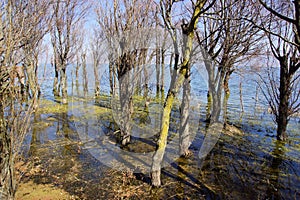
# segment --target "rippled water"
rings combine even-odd
[[[132,144],[124,149],[117,144],[113,134],[117,129],[117,124],[113,122],[112,114],[110,110],[110,98],[105,96],[98,99],[84,97],[81,83],[77,86],[74,80],[68,78],[68,92],[70,96],[68,105],[60,105],[59,100],[54,98],[52,94],[52,70],[48,65],[45,74],[47,74],[42,83],[43,98],[41,102],[41,111],[34,116],[32,129],[25,142],[26,150],[29,158],[33,159],[37,166],[41,166],[42,172],[30,177],[41,183],[50,182],[84,199],[111,198],[117,198],[125,193],[123,176],[129,180],[128,187],[132,186],[134,192],[138,185],[144,185],[136,191],[138,198],[134,195],[129,197],[135,199],[141,198],[176,199],[300,199],[300,128],[299,117],[292,118],[288,128],[289,139],[287,143],[276,142],[276,127],[260,92],[258,101],[256,101],[256,82],[246,77],[241,78],[234,74],[230,82],[231,94],[228,107],[228,121],[243,130],[245,134],[241,136],[234,136],[222,135],[216,145],[204,160],[200,160],[197,156],[205,135],[206,95],[207,91],[204,81],[194,72],[192,81],[193,97],[199,108],[199,124],[193,124],[195,135],[190,148],[194,154],[190,159],[175,158],[168,163],[162,171],[163,181],[163,188],[150,190],[147,168],[151,158],[155,144],[155,136],[143,140],[139,129],[135,130]],[[125,164],[123,170],[132,167],[134,178],[124,173],[114,173],[109,170],[121,164]],[[170,137],[176,138],[176,127],[178,112],[173,110]],[[106,93],[110,90],[107,85],[108,79],[107,74],[104,70],[101,82],[102,93]],[[94,87],[92,70],[88,70],[89,84],[89,94],[93,93]],[[242,79],[242,93],[244,113],[241,112],[240,93],[240,83]],[[167,152],[176,154],[175,149],[169,148]],[[137,154],[126,154],[126,152],[141,152]],[[106,184],[111,184],[110,188],[104,188]],[[120,192],[115,192],[119,188],[124,188]],[[138,169],[136,165],[143,165]],[[109,196],[110,192],[116,196]]]

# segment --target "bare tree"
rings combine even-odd
[[[38,59],[42,51],[41,47],[41,43],[44,36],[48,31],[49,23],[51,18],[49,14],[50,1],[39,1],[36,0],[32,1],[23,1],[27,8],[23,18],[19,18],[18,24],[24,24],[24,28],[27,30],[22,36],[22,38],[24,45],[22,48],[24,56],[23,64],[27,74],[27,78],[29,93],[30,97],[34,96],[38,97],[40,93],[40,89],[39,84],[37,78],[37,72],[39,64]]]
[[[181,28],[182,33],[184,36],[182,47],[182,62],[179,66],[179,50],[177,34],[176,29],[172,21],[172,9],[174,5],[177,1],[167,1],[161,0],[160,3],[161,10],[165,25],[169,32],[173,41],[173,43],[175,54],[175,60],[173,73],[170,88],[166,97],[163,110],[162,122],[160,136],[158,142],[156,151],[153,157],[151,172],[152,185],[157,186],[161,185],[160,173],[161,175],[161,166],[166,147],[169,128],[170,119],[170,115],[174,100],[179,90],[190,75],[189,73],[190,69],[190,60],[193,48],[194,32],[198,23],[198,20],[201,14],[207,10],[211,5],[204,9],[205,4],[208,3],[206,0],[198,0],[193,2],[192,13],[188,21],[182,21]]]
[[[53,86],[53,92],[55,96],[59,96],[61,89],[62,102],[67,104],[67,80],[66,69],[74,57],[76,52],[78,48],[77,44],[81,37],[80,31],[82,27],[83,20],[86,14],[88,6],[86,1],[82,0],[68,0],[64,1],[60,0],[56,0],[53,4],[53,27],[51,31],[51,43],[52,41],[54,59],[53,63],[55,70],[55,76]]]
[[[86,55],[86,51],[84,50],[81,55],[82,71],[83,82],[83,86],[84,96],[87,96],[88,92],[88,81],[87,66]]]
[[[113,5],[100,5],[97,11],[98,19],[98,23],[103,31],[109,50],[108,55],[111,87],[112,90],[115,83],[118,82],[119,88],[119,97],[118,95],[122,115],[120,118],[121,133],[120,138],[122,145],[128,144],[130,140],[130,123],[133,107],[133,102],[132,98],[133,94],[133,85],[137,86],[136,81],[141,81],[141,71],[143,70],[145,79],[146,81],[147,73],[146,68],[141,66],[146,63],[146,59],[149,52],[148,46],[149,46],[147,39],[149,36],[150,32],[141,35],[140,30],[147,30],[155,23],[149,16],[152,12],[153,6],[153,2],[151,1],[147,3],[147,7],[141,0],[134,1],[130,0],[115,0]],[[136,91],[140,92],[140,87]],[[113,91],[113,95],[118,91]]]
[[[102,60],[103,62],[105,58],[104,57],[106,49],[105,44],[105,36],[102,31],[100,27],[95,27],[97,28],[94,28],[93,40],[90,44],[91,48],[91,52],[92,56],[94,73],[95,81],[95,90],[94,92],[96,97],[100,96],[100,83],[99,70],[101,62]]]
[[[20,149],[27,132],[31,115],[33,111],[33,107],[36,103],[36,98],[32,97],[32,101],[28,102],[29,107],[24,107],[23,99],[17,84],[21,81],[21,86],[25,84],[24,79],[24,71],[18,64],[25,60],[26,56],[22,50],[28,43],[30,39],[41,40],[38,35],[36,39],[31,34],[37,24],[44,17],[40,16],[36,16],[35,21],[31,21],[33,16],[29,14],[34,6],[39,6],[23,1],[6,0],[1,2],[0,15],[0,65],[1,69],[0,74],[0,199],[13,199],[16,191],[16,184],[17,186],[16,175],[14,169],[14,164],[20,152]],[[17,83],[15,80],[16,76],[18,78]],[[27,24],[29,20],[31,23]]]
[[[223,88],[225,93],[225,102],[229,97],[230,93],[229,84],[230,75],[242,65],[243,65],[252,57],[259,54],[261,47],[260,41],[262,37],[259,33],[260,30],[252,23],[244,18],[248,18],[252,21],[257,21],[258,17],[257,12],[257,8],[253,7],[253,9],[248,9],[252,4],[252,2],[245,0],[237,1],[229,0],[225,1],[217,1],[212,8],[213,12],[207,15],[203,15],[200,22],[204,25],[199,30],[200,34],[197,34],[199,43],[206,51],[209,57],[210,57],[215,61],[218,66],[217,72],[211,62],[206,64],[207,71],[209,75],[209,97],[212,101],[212,112],[217,113],[210,115],[218,118],[221,106],[220,98]]]
[[[265,83],[268,87],[264,90],[264,94],[272,110],[272,112],[275,116],[275,121],[277,124],[277,140],[287,140],[287,127],[290,116],[294,113],[299,112],[300,104],[299,102],[300,92],[298,84],[300,78],[299,74],[300,60],[300,3],[298,0],[292,1],[287,1],[269,0],[267,1],[259,0],[260,3],[264,8],[260,14],[262,23],[259,27],[264,30],[268,38],[271,50],[273,55],[278,62],[280,67],[279,78],[279,85],[274,83],[278,83],[276,77],[269,74],[269,81],[265,81]]]

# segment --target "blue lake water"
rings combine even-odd
[[[216,189],[218,193],[215,197],[228,199],[244,197],[249,198],[252,194],[255,199],[274,199],[278,198],[289,199],[300,198],[300,158],[299,154],[300,148],[300,117],[292,117],[288,129],[289,141],[283,145],[276,142],[276,127],[271,114],[268,113],[268,106],[262,95],[262,92],[258,89],[257,80],[254,74],[245,74],[241,76],[233,72],[229,84],[231,93],[228,104],[228,121],[242,129],[246,133],[243,137],[238,139],[222,136],[212,151],[201,165],[195,156],[188,165],[190,175],[195,183],[200,182]],[[76,131],[77,135],[72,140],[80,140],[88,143],[91,138],[96,141],[100,134],[113,128],[109,121],[97,117],[96,111],[93,111],[95,104],[93,97],[95,85],[92,66],[88,65],[87,73],[88,81],[88,91],[86,95],[83,90],[83,72],[80,68],[78,86],[75,81],[75,68],[70,65],[67,69],[68,79],[68,93],[71,97],[80,98],[86,97],[87,101],[78,102],[69,104],[69,110],[64,114],[53,115],[45,114],[40,117],[49,120],[50,116],[58,121],[52,126],[40,132],[40,143],[44,145],[54,144],[51,149],[60,152],[71,152],[76,150],[61,149],[57,142],[63,140],[64,130]],[[191,76],[192,98],[192,105],[197,107],[201,124],[197,128],[196,135],[191,146],[196,155],[203,142],[205,125],[204,121],[206,112],[207,79],[204,70],[194,69]],[[101,162],[105,164],[106,152],[109,148],[115,148],[114,155],[121,153],[121,149],[110,141],[99,141],[106,145],[100,152],[97,144],[93,149],[94,142],[89,146],[83,145],[84,152],[79,155],[79,162],[86,164],[96,170]],[[54,69],[48,64],[44,70],[40,70],[39,74],[42,91],[42,98],[55,102],[52,91]],[[99,71],[101,94],[109,94],[109,79],[107,65],[101,65]],[[150,81],[149,85],[151,94],[155,95],[156,82],[154,70],[149,67]],[[169,68],[165,68],[165,93],[170,82]],[[182,187],[188,192],[187,196],[194,197],[190,185],[185,183]],[[174,180],[167,175],[173,171],[166,166],[165,178],[170,181]],[[80,122],[75,122],[71,118],[75,116],[83,116]],[[94,180],[95,173],[87,173],[84,175]],[[178,113],[174,112],[173,116],[175,124]],[[77,106],[82,106],[83,110],[73,110]],[[33,137],[29,136],[27,142],[31,142]],[[240,100],[240,91],[242,91],[242,104]],[[202,193],[204,191],[197,191],[194,195]],[[97,161],[91,161],[91,157],[96,158]],[[243,104],[244,112],[241,111]],[[173,149],[167,150],[172,153]],[[171,163],[169,167],[175,165]],[[172,130],[176,131],[174,126]]]

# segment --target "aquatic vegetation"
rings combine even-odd
[[[33,123],[31,136],[25,144],[30,144],[27,150],[28,156],[28,161],[32,163],[30,170],[24,174],[20,188],[33,187],[37,190],[28,190],[28,194],[21,191],[17,194],[24,198],[37,194],[44,195],[43,191],[48,191],[54,194],[61,194],[66,198],[80,199],[107,198],[112,199],[116,197],[129,198],[159,199],[168,198],[174,199],[179,198],[204,199],[253,198],[257,199],[298,197],[300,195],[298,190],[300,183],[300,161],[299,157],[300,141],[298,131],[291,126],[290,143],[278,143],[276,139],[269,135],[273,130],[271,125],[249,115],[243,115],[250,120],[239,121],[238,119],[230,117],[230,124],[221,136],[216,145],[204,160],[200,161],[197,155],[206,133],[205,116],[205,109],[200,110],[200,120],[193,124],[196,134],[190,148],[193,154],[189,159],[177,158],[169,165],[162,169],[163,185],[159,188],[151,188],[149,175],[140,169],[131,169],[127,166],[121,171],[107,167],[103,160],[95,158],[90,152],[93,148],[99,149],[100,145],[94,145],[96,140],[83,140],[84,137],[95,136],[100,133],[109,139],[101,141],[103,156],[111,151],[103,146],[111,144],[115,148],[126,152],[141,153],[150,153],[155,150],[158,134],[148,138],[140,138],[137,132],[129,145],[122,147],[118,144],[118,127],[115,123],[109,105],[110,97],[91,98],[86,99],[74,98],[67,106],[51,100],[41,99],[40,106],[35,114],[36,118]],[[149,114],[144,108],[144,99],[140,97],[135,97],[135,113],[132,121],[142,127],[147,125],[147,120],[141,121],[142,117]],[[171,113],[171,125],[168,140],[172,141],[178,139],[178,121],[180,116],[178,107],[175,106]],[[149,105],[150,114],[159,116],[160,110],[157,101],[152,101]],[[168,151],[176,151],[175,148]]]

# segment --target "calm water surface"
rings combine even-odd
[[[127,148],[123,149],[115,142],[113,133],[117,130],[117,126],[114,122],[110,108],[110,98],[106,96],[96,99],[91,97],[94,89],[93,70],[88,70],[88,94],[83,92],[81,75],[77,86],[74,78],[68,78],[68,92],[70,96],[68,105],[62,105],[52,95],[52,69],[49,65],[41,77],[42,87],[41,112],[34,114],[31,131],[25,142],[25,154],[43,170],[29,178],[39,183],[52,183],[83,199],[119,198],[115,196],[109,196],[110,193],[120,195],[125,193],[124,184],[128,187],[137,188],[144,183],[144,186],[136,191],[137,196],[128,196],[133,199],[145,198],[154,199],[266,199],[300,199],[300,117],[291,118],[288,130],[289,139],[287,143],[276,142],[276,127],[272,120],[272,116],[267,112],[268,108],[264,101],[255,81],[247,77],[241,78],[234,74],[230,82],[231,94],[228,105],[228,121],[244,131],[244,136],[232,136],[222,135],[213,149],[204,160],[200,160],[197,156],[205,135],[206,95],[207,91],[205,82],[195,70],[192,77],[193,99],[199,124],[192,123],[192,129],[195,134],[190,148],[194,154],[190,159],[175,159],[163,168],[163,188],[151,190],[149,184],[148,161],[136,158],[134,162],[123,162],[124,155],[128,161],[128,156],[125,152],[153,152],[155,137],[142,140],[139,128],[133,131],[134,136],[132,144]],[[176,138],[178,118],[178,112],[175,108],[172,114],[170,137]],[[107,72],[100,70],[102,95],[109,92]],[[122,171],[114,172],[111,157],[115,158],[116,166],[125,163],[124,170],[131,168],[133,174],[129,175]],[[242,79],[242,96],[244,112],[240,101],[240,83]],[[153,114],[151,124],[156,127],[156,110]],[[135,162],[144,163],[144,169],[137,169]],[[171,154],[177,151],[171,148],[166,151]],[[124,183],[124,177],[131,181]],[[69,70],[69,76],[75,74]],[[121,192],[114,192],[122,187]],[[170,82],[166,79],[166,85]],[[258,99],[255,97],[258,91]],[[104,188],[108,184],[110,188]]]

